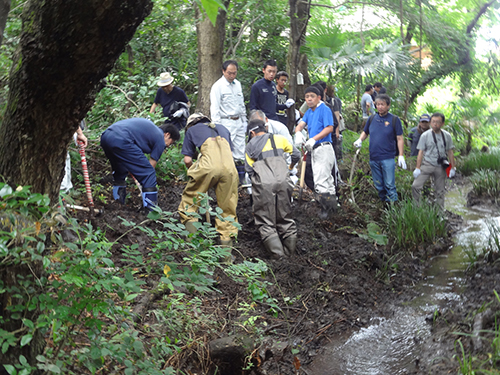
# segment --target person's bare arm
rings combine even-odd
[[[403,135],[397,135],[397,143],[399,152],[399,156],[403,156],[404,154],[404,140]]]
[[[76,133],[77,131],[77,140],[83,142],[83,146],[85,149],[88,145],[88,140],[86,136],[83,133],[82,129],[79,127],[78,126]]]
[[[333,125],[332,125],[325,127],[322,131],[313,137],[311,137],[317,141],[321,139],[322,139],[328,135],[328,134],[333,133]]]
[[[152,168],[156,168],[157,162],[157,161],[151,158],[149,160],[150,164],[154,167]]]
[[[296,126],[295,131],[295,133],[299,132],[303,130],[306,124],[304,121],[302,121]]]
[[[451,167],[454,168],[455,168],[455,161],[454,156],[453,149],[449,149],[448,152],[448,158],[451,164]]]
[[[156,102],[155,104],[154,102],[150,109],[150,113],[154,113],[157,106]]]
[[[416,169],[420,169],[422,163],[424,151],[423,150],[419,150],[417,158]]]
[[[186,166],[188,169],[192,166],[193,162],[192,161],[192,157],[188,156],[184,156],[184,162]]]

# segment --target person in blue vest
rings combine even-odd
[[[165,117],[165,123],[173,123],[179,131],[184,128],[189,114],[190,103],[188,97],[182,89],[173,85],[174,78],[169,73],[162,73],[157,84],[159,87],[153,105],[151,106],[150,113],[154,113],[157,106],[160,105],[163,109],[163,114]]]
[[[250,110],[260,110],[264,112],[269,119],[278,121],[277,111],[289,108],[296,102],[292,99],[288,99],[284,104],[277,104],[277,89],[274,81],[277,71],[277,64],[275,60],[266,60],[263,66],[263,71],[264,77],[254,83],[251,89],[250,102]]]
[[[380,199],[384,202],[396,202],[398,198],[395,181],[395,157],[398,153],[398,165],[403,169],[407,168],[403,154],[404,150],[404,143],[402,126],[399,118],[389,112],[391,102],[389,96],[385,94],[379,94],[376,99],[376,106],[378,113],[369,117],[359,139],[354,142],[354,147],[361,148],[363,141],[370,135],[369,154],[370,152],[370,165],[374,184],[378,192]]]
[[[112,166],[114,182],[113,191],[113,198],[120,203],[125,204],[126,192],[126,178],[130,172],[142,186],[143,207],[150,211],[157,203],[157,182],[155,168],[164,150],[180,139],[179,131],[174,124],[165,124],[159,127],[149,120],[142,118],[132,118],[119,121],[110,126],[101,136],[101,145]],[[149,153],[149,159],[144,155]]]

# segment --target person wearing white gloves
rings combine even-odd
[[[450,133],[441,129],[444,125],[445,121],[445,116],[441,113],[435,113],[431,116],[430,123],[431,129],[427,130],[421,135],[417,146],[418,152],[416,168],[413,173],[415,179],[412,185],[412,193],[413,197],[416,202],[420,202],[421,191],[426,181],[432,176],[434,181],[436,203],[444,210],[444,198],[446,177],[448,172],[450,178],[454,177],[456,171],[453,151],[454,147]]]
[[[189,116],[190,103],[188,97],[182,89],[173,85],[174,78],[169,73],[161,73],[160,78],[157,84],[159,87],[153,104],[150,109],[150,114],[154,113],[157,106],[161,106],[163,109],[163,114],[166,118],[165,123],[172,123],[180,130],[185,127],[187,119]]]
[[[404,146],[403,131],[400,119],[395,115],[389,113],[390,103],[389,95],[381,94],[376,97],[376,106],[378,113],[369,117],[361,134],[359,139],[354,142],[355,147],[360,148],[364,140],[371,135],[369,148],[370,156],[370,165],[374,184],[378,192],[380,199],[384,202],[396,202],[398,198],[395,181],[395,155],[398,155],[398,166],[403,169],[407,168],[404,156],[403,157]]]
[[[315,86],[310,86],[305,91],[305,100],[309,108],[295,129],[295,147],[304,147],[308,153],[306,163],[305,181],[308,187],[317,194],[318,201],[321,207],[320,218],[327,219],[330,214],[336,210],[337,206],[337,200],[332,169],[335,164],[335,156],[332,144],[332,134],[334,130],[334,123],[332,111],[321,100],[321,94],[319,89]],[[306,141],[304,136],[301,132],[304,128],[307,123],[310,138]]]

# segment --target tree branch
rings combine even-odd
[[[470,34],[477,24],[480,18],[496,0],[492,0],[489,2],[484,4],[476,15],[475,17],[467,27],[467,29],[466,33],[469,34]]]
[[[117,86],[108,83],[106,86],[117,89],[122,92],[125,96],[125,98],[129,101],[134,105],[135,105],[139,112],[140,111],[141,111],[140,107],[132,100],[124,90]]]

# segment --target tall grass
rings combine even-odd
[[[500,192],[500,171],[489,170],[485,169],[480,169],[475,172],[474,171],[470,177],[470,180],[474,193],[480,196],[487,196],[497,198]]]
[[[464,175],[468,176],[481,169],[486,169],[496,171],[500,171],[500,148],[492,148],[489,153],[475,152],[471,153],[464,159],[459,167],[460,172]]]
[[[446,235],[446,222],[438,206],[432,205],[425,201],[420,204],[416,204],[412,199],[405,199],[394,205],[385,211],[382,217],[383,225],[385,233],[393,240],[396,246],[406,249],[411,249],[422,243],[431,243]]]

